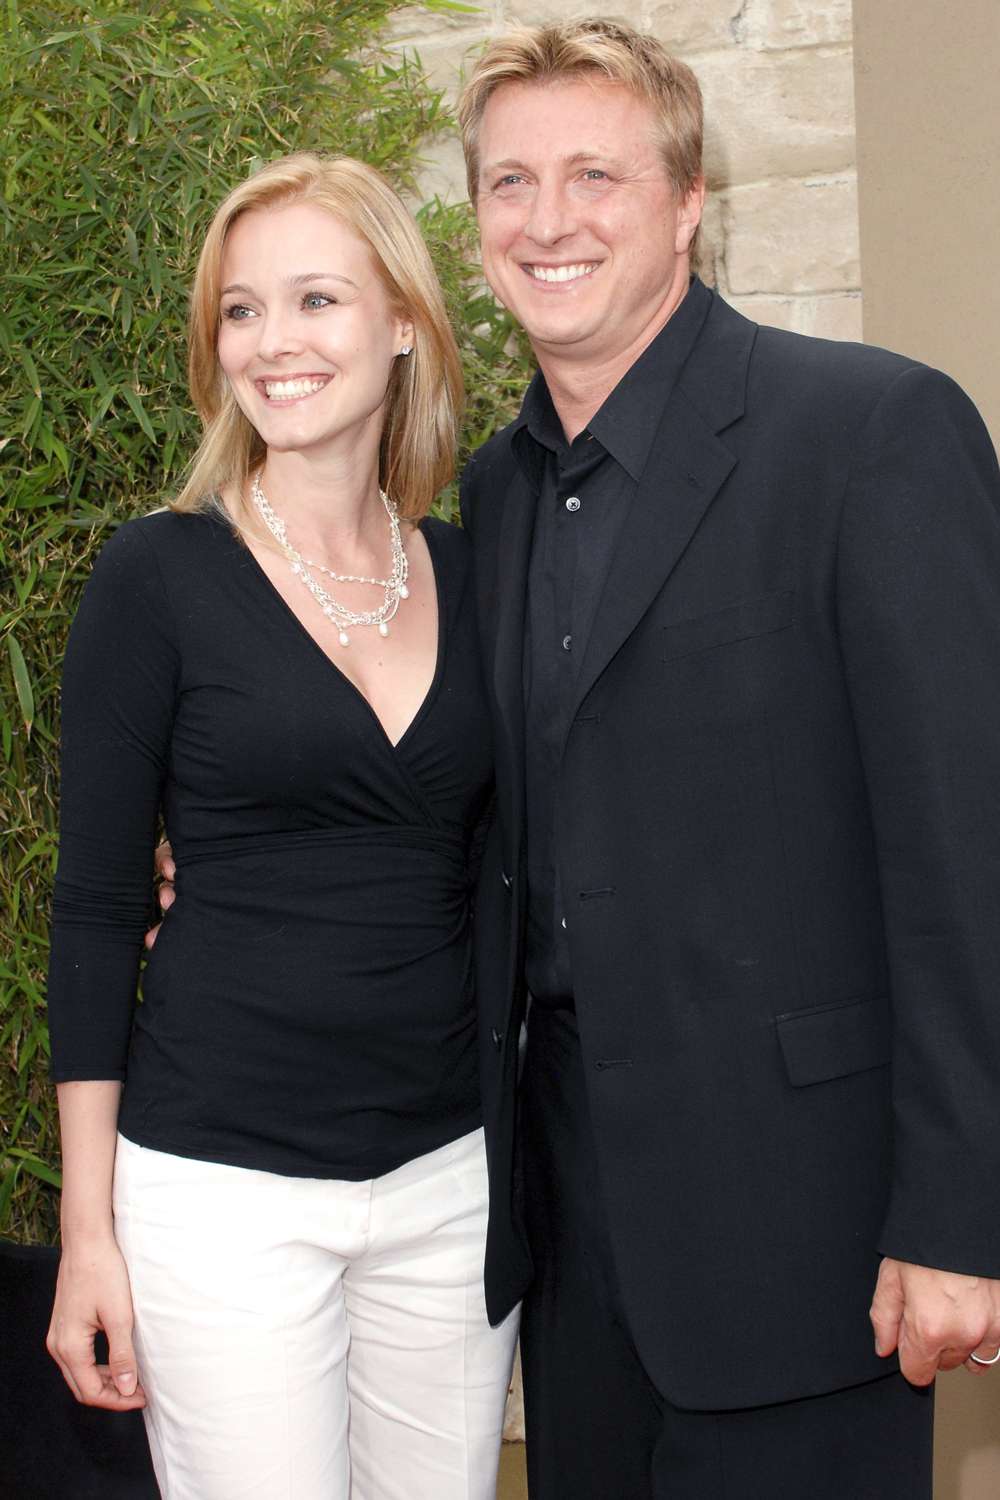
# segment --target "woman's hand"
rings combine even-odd
[[[117,1411],[136,1410],[146,1405],[146,1397],[138,1381],[137,1366],[132,1342],[133,1312],[128,1273],[120,1251],[112,1235],[95,1240],[63,1246],[52,1317],[46,1343],[76,1399],[83,1404]],[[98,1329],[105,1331],[109,1346],[109,1364],[97,1365],[94,1344]]]

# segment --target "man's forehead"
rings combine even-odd
[[[598,75],[587,74],[543,81],[509,81],[498,86],[487,102],[481,123],[480,140],[483,168],[522,162],[529,156],[570,165],[585,164],[587,159],[634,158],[637,151],[644,155],[653,147],[656,119],[649,102],[623,85]],[[546,130],[540,131],[536,122],[544,114]]]

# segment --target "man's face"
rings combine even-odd
[[[541,359],[606,364],[638,353],[660,328],[686,290],[689,273],[689,247],[701,215],[702,187],[679,200],[668,178],[655,139],[655,118],[649,105],[621,85],[597,77],[538,84],[504,83],[490,97],[481,123],[478,213],[485,275],[496,296],[522,323]]]

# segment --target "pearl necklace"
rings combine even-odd
[[[337,573],[321,564],[303,557],[288,541],[285,523],[272,508],[261,488],[259,476],[255,475],[251,487],[251,496],[262,519],[290,563],[291,571],[308,590],[326,617],[337,625],[339,645],[346,648],[351,642],[346,627],[376,625],[382,638],[389,635],[389,623],[397,612],[400,600],[408,598],[408,561],[402,541],[396,506],[380,488],[379,494],[389,520],[391,556],[391,571],[387,579]],[[381,587],[385,595],[379,608],[368,611],[353,611],[335,599],[312,574],[311,569],[321,572],[337,583],[360,583]]]

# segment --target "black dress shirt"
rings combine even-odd
[[[573,981],[558,879],[554,834],[559,765],[575,704],[575,684],[614,550],[667,400],[707,315],[711,294],[695,279],[679,307],[573,442],[568,443],[540,371],[532,381],[515,425],[512,449],[539,496],[529,571],[525,634],[526,772],[528,907],[526,965],[527,984],[536,1004],[572,1008]]]

